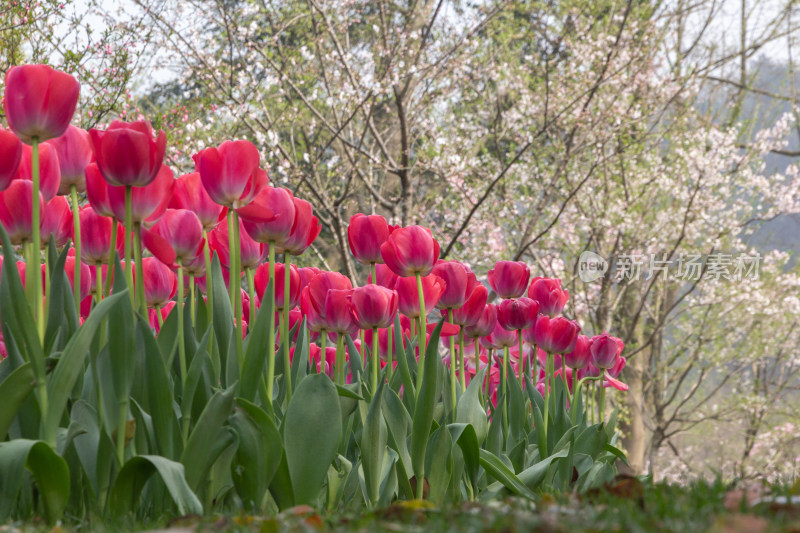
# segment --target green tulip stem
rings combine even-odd
[[[372,331],[372,371],[371,388],[373,395],[377,393],[378,380],[379,358],[379,349],[378,328],[373,326]]]
[[[254,285],[254,272],[250,267],[245,267],[244,269],[246,281],[247,283],[249,303],[249,314],[250,324],[248,324],[249,330],[255,322],[256,316],[256,297]]]
[[[141,227],[141,223],[137,221],[134,225],[134,244],[135,266],[136,277],[141,282],[134,285],[139,310],[146,315],[146,303],[143,271],[142,250]]]
[[[156,303],[154,307],[156,312],[157,322],[159,327],[159,331],[163,326],[163,318],[161,314],[161,306],[157,304]]]
[[[33,184],[32,199],[32,215],[31,219],[32,223],[33,243],[31,258],[32,262],[30,266],[33,267],[35,262],[35,268],[30,269],[32,275],[28,279],[33,287],[32,292],[35,306],[34,315],[36,320],[40,341],[44,340],[45,321],[42,291],[42,281],[39,275],[39,270],[41,247],[41,240],[40,231],[41,217],[39,200],[40,192],[40,177],[39,140],[35,137],[32,141],[32,180]]]
[[[341,332],[337,333],[336,356],[336,374],[337,378],[336,383],[340,385],[345,385],[345,359],[344,336]]]
[[[244,333],[241,287],[241,250],[240,227],[238,213],[234,211],[228,213],[231,215],[233,230],[233,242],[229,254],[231,269],[231,284],[234,294],[234,311],[236,318],[236,328],[237,332],[236,345],[240,371],[243,367],[244,363],[243,342]]]
[[[509,353],[510,351],[508,346],[504,346],[503,361],[502,381],[503,411],[503,423],[504,435],[508,435],[508,409],[509,405],[507,395],[507,388],[509,365]]]
[[[324,368],[324,364],[326,360],[327,338],[327,330],[322,330],[319,337],[321,350],[320,355],[320,367],[319,371],[321,374],[325,372]],[[316,373],[316,367],[315,370]]]
[[[179,262],[177,275],[178,277],[177,304],[175,309],[178,313],[177,317],[178,321],[178,336],[179,358],[181,377],[182,391],[184,391],[187,374],[187,369],[184,326],[184,290],[183,267]]]
[[[190,318],[192,327],[194,327],[196,322],[195,313],[196,315],[195,304],[195,276],[192,272],[188,274],[189,282],[189,294],[190,314]]]
[[[450,390],[453,412],[453,420],[455,420],[457,399],[457,382],[458,378],[456,374],[456,370],[458,358],[455,351],[455,339],[453,335],[449,335],[449,342],[450,364]],[[453,310],[449,309],[448,315],[449,323],[453,326]],[[462,368],[461,374],[463,374],[463,370]]]
[[[268,261],[269,269],[269,293],[266,301],[272,306],[273,316],[268,317],[268,336],[267,347],[268,351],[267,370],[267,391],[268,395],[267,400],[271,404],[273,395],[275,372],[275,321],[274,317],[275,301],[275,269],[274,265],[275,259],[275,244],[269,243]]]
[[[387,329],[388,344],[387,349],[387,370],[388,382],[390,383],[393,376],[393,327],[391,324]]]
[[[125,188],[125,238],[124,248],[125,270],[126,279],[129,290],[131,302],[135,310],[135,299],[132,268],[131,261],[131,248],[132,220],[132,187],[128,185]]]
[[[205,269],[206,299],[207,303],[206,307],[207,311],[207,321],[208,325],[213,325],[213,298],[211,268],[211,255],[210,246],[208,240],[208,233],[205,227],[203,233],[204,244],[203,249]]]
[[[465,377],[466,373],[465,360],[465,346],[463,330],[463,326],[460,326],[459,331],[459,378],[461,389],[462,395],[466,390],[466,384]]]
[[[599,382],[599,421],[601,424],[605,424],[605,387],[603,383],[602,376]]]
[[[371,272],[372,274],[371,279],[371,283],[373,284],[377,284],[377,280],[376,263],[372,262],[374,263],[371,263]]]
[[[544,402],[543,425],[543,429],[545,437],[547,436],[548,425],[549,421],[550,391],[550,384],[551,376],[550,372],[551,362],[553,357],[551,353],[547,352],[546,356],[545,371],[545,382],[544,387],[545,393]]]
[[[284,252],[284,275],[283,286],[284,290],[283,301],[283,331],[282,336],[284,369],[287,392],[287,406],[293,391],[291,377],[289,322],[290,279],[291,267],[290,256],[288,252]]]
[[[419,318],[420,322],[420,330],[418,334],[418,344],[420,352],[419,357],[418,379],[417,390],[421,389],[422,380],[424,372],[425,353],[427,348],[427,326],[426,322],[427,314],[425,307],[424,292],[422,282],[422,277],[420,273],[416,273],[416,277],[420,312]]]
[[[229,281],[229,294],[230,304],[235,316],[235,288],[236,284],[234,283],[235,253],[235,239],[233,223],[233,211],[228,211],[227,215],[228,235],[229,247],[228,251]]]
[[[524,374],[525,364],[525,359],[526,359],[523,348],[522,330],[517,330],[518,338],[518,376],[520,387],[523,390],[525,372]]]
[[[76,185],[72,184],[70,187],[70,193],[73,215],[73,238],[76,261],[74,271],[74,295],[76,310],[80,317],[80,302],[81,270],[79,261],[81,257],[81,235],[79,206]]]
[[[100,303],[103,298],[102,269],[102,263],[96,263],[95,268],[95,293],[96,305]]]
[[[108,265],[107,276],[103,293],[103,297],[108,296],[111,290],[113,274],[115,266],[115,258],[117,243],[118,224],[115,218],[113,216],[108,218],[112,220],[109,254],[108,259]],[[102,277],[101,270],[98,276]]]

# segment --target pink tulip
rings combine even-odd
[[[227,213],[227,208],[215,202],[209,195],[203,185],[199,173],[181,175],[175,182],[173,194],[168,207],[176,209],[187,209],[192,211],[196,214],[207,231],[214,229],[225,217]]]
[[[31,144],[34,139],[42,142],[62,135],[72,120],[80,93],[80,85],[74,77],[44,64],[13,66],[5,73],[5,94],[3,100],[3,106],[9,126],[24,143]]]
[[[94,159],[91,140],[88,132],[80,128],[70,125],[64,134],[47,142],[47,144],[53,147],[57,153],[61,179],[58,195],[68,195],[73,184],[78,192],[83,192],[85,188],[85,169]]]
[[[250,142],[245,140],[224,141],[219,147],[207,148],[194,155],[195,167],[201,178],[203,186],[211,199],[218,204],[233,209],[249,204],[252,200],[269,181],[265,171],[259,169],[259,156],[257,148]]]
[[[317,217],[313,215],[311,204],[305,200],[299,198],[293,197],[293,201],[295,209],[295,220],[294,225],[284,245],[284,251],[292,255],[299,256],[311,245],[321,232],[321,226]]]
[[[324,307],[324,317],[326,324],[326,330],[333,332],[352,335],[358,332],[358,326],[353,318],[352,305],[349,300],[353,289],[343,290],[338,290],[334,289],[327,292]]]
[[[106,217],[113,217],[114,215],[109,198],[109,187],[102,175],[96,163],[90,163],[86,168],[84,172],[87,198],[91,206],[98,215]]]
[[[493,269],[488,271],[488,279],[491,286],[495,293],[502,298],[517,298],[523,295],[527,287],[530,274],[530,270],[524,262],[502,261],[498,261]]]
[[[534,335],[536,344],[542,349],[549,353],[567,353],[573,351],[580,331],[580,326],[575,322],[563,317],[557,317],[552,319],[545,315],[540,315],[536,321],[534,328]]]
[[[460,307],[447,312],[452,312],[453,316],[453,322],[463,326],[468,326],[477,323],[483,314],[488,300],[488,290],[482,285],[478,283],[474,288],[463,305]]]
[[[243,223],[239,219],[240,235],[240,259],[242,268],[256,269],[265,258],[267,251],[266,245],[254,241],[244,229]],[[227,224],[220,224],[215,229],[208,233],[208,242],[212,252],[216,252],[222,266],[229,268],[230,262],[230,254],[229,252],[230,242]]]
[[[62,248],[72,236],[73,230],[72,224],[73,220],[69,204],[63,196],[56,196],[46,203],[40,232],[42,248],[46,249],[52,235],[57,248]]]
[[[578,335],[576,341],[574,349],[570,352],[564,355],[565,363],[568,367],[575,369],[581,369],[586,367],[591,361],[591,356],[589,348],[591,341],[587,336],[582,335]]]
[[[31,241],[33,236],[32,221],[32,208],[33,186],[32,182],[25,180],[13,180],[9,187],[0,193],[0,222],[8,234],[12,244],[16,245]],[[44,218],[44,201],[40,192],[39,202],[40,226]]]
[[[55,149],[47,143],[44,143],[39,146],[39,162],[40,192],[44,198],[45,202],[49,202],[57,193],[60,186],[61,174],[58,157]],[[23,145],[22,156],[15,179],[32,181],[32,147],[27,145]]]
[[[247,233],[257,242],[274,244],[279,251],[287,243],[294,225],[296,210],[291,192],[287,189],[271,187],[264,187],[250,204],[237,209]]]
[[[488,348],[496,350],[501,350],[506,347],[512,347],[518,344],[518,339],[515,332],[505,329],[497,320],[494,327],[487,337],[486,336],[481,339],[481,343]]]
[[[313,277],[321,272],[318,268],[314,267],[303,267],[297,269],[300,276],[301,281],[300,290],[301,292],[306,287]]]
[[[497,320],[497,307],[493,304],[486,304],[481,312],[479,319],[473,323],[464,327],[464,333],[466,337],[473,338],[477,338],[487,336],[494,330]]]
[[[539,310],[539,303],[529,298],[522,297],[515,299],[507,299],[502,301],[498,307],[498,321],[503,328],[514,331],[530,328],[535,323]]]
[[[165,164],[157,173],[156,178],[146,186],[140,186],[132,187],[131,195],[132,217],[132,222],[154,222],[164,213],[171,198],[175,181],[171,170]],[[108,185],[108,192],[109,204],[114,215],[119,221],[125,221],[125,187],[112,186]],[[87,170],[87,189],[89,172]]]
[[[144,279],[144,289],[147,308],[163,307],[175,296],[177,289],[178,282],[177,277],[173,271],[166,265],[155,257],[147,257],[142,260],[142,267]]]
[[[528,297],[539,302],[541,313],[552,317],[562,312],[568,300],[568,291],[561,289],[561,279],[535,277],[531,282],[528,292]]]
[[[84,206],[80,211],[81,249],[81,256],[83,261],[90,265],[108,263],[110,253],[112,225],[117,225],[117,235],[116,250],[122,255],[125,239],[124,226],[111,218],[97,214],[91,206]]]
[[[410,318],[415,318],[419,317],[421,313],[417,281],[416,277],[402,277],[397,280],[395,288],[398,295],[398,306],[401,313]],[[434,308],[438,302],[445,290],[445,283],[443,279],[438,276],[432,274],[421,278],[424,301],[426,311]]]
[[[205,242],[203,236],[202,224],[194,212],[184,209],[167,209],[164,214],[154,226],[143,233],[143,242],[149,251],[167,265],[172,265],[176,262],[182,266],[188,265],[195,261],[201,255]]]
[[[398,293],[382,286],[369,284],[352,290],[351,299],[353,316],[360,329],[387,328],[393,323],[398,309]]]
[[[81,273],[80,286],[80,299],[82,300],[91,294],[92,283],[91,272],[88,265],[82,262],[78,261]],[[67,256],[64,268],[71,287],[74,293],[74,280],[76,264],[76,260],[72,250],[70,250],[70,255]]]
[[[432,274],[436,275],[443,279],[445,283],[445,290],[437,304],[437,308],[442,309],[456,309],[462,307],[471,295],[478,283],[476,276],[463,263],[456,261],[445,261],[439,260],[432,269]]]
[[[427,276],[432,270],[434,265],[438,259],[440,250],[439,244],[433,237],[430,229],[416,225],[397,229],[391,232],[388,239],[381,246],[381,255],[387,266],[396,274],[401,277],[416,276],[416,275]]]
[[[619,376],[626,365],[627,361],[624,356],[618,356],[613,367],[607,370],[607,374],[615,378]]]
[[[326,316],[328,293],[337,291],[346,295],[352,287],[349,278],[337,272],[321,272],[312,278],[302,292],[300,301],[302,310],[308,321],[309,329],[319,332],[323,330],[332,331],[331,325],[334,321],[335,316],[330,319]],[[339,309],[331,309],[335,314],[350,313],[349,301]],[[349,316],[342,320],[351,322],[353,329],[358,328]],[[341,295],[336,297],[336,302],[341,303]]]
[[[18,137],[11,132],[0,128],[0,191],[5,190],[10,184],[16,175],[22,156],[22,144]]]
[[[275,263],[275,296],[274,309],[284,310],[285,288],[285,267],[283,263]],[[293,308],[299,304],[301,288],[301,278],[297,268],[293,265],[289,266],[289,309]],[[269,263],[264,263],[257,268],[254,277],[255,290],[259,300],[263,301],[269,281]]]
[[[625,347],[621,340],[604,333],[591,338],[590,350],[592,358],[592,364],[596,367],[602,370],[613,368],[616,362],[616,359]]]
[[[391,230],[385,218],[379,215],[366,215],[359,213],[352,216],[347,231],[348,241],[351,252],[358,262],[366,265],[379,263],[383,263],[381,252],[381,246],[388,238]]]
[[[105,131],[94,129],[89,131],[98,167],[105,180],[112,186],[122,186],[145,187],[155,180],[162,170],[166,144],[166,134],[161,130],[154,139],[154,131],[147,121],[126,122],[114,120]]]

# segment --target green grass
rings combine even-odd
[[[328,530],[339,532],[405,532],[424,531],[447,532],[561,532],[570,533],[616,531],[635,533],[659,531],[682,533],[709,531],[723,533],[800,532],[800,505],[779,505],[766,503],[751,507],[736,504],[738,492],[723,483],[697,483],[687,487],[663,484],[642,483],[632,479],[622,479],[607,488],[582,495],[566,494],[540,494],[534,502],[510,497],[502,501],[468,503],[441,509],[437,509],[418,501],[397,503],[387,508],[374,511],[326,512],[317,513],[308,508],[291,509],[273,517],[247,516],[184,517],[147,524],[79,524],[62,526],[69,531],[104,531],[162,529],[272,533]],[[0,527],[0,531],[22,530],[49,531],[44,525],[35,523],[17,524]],[[797,485],[794,490],[786,487],[769,487],[764,490],[765,498],[797,493]]]

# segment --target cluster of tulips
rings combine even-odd
[[[79,84],[72,76],[43,65],[12,66],[6,75],[3,105],[11,131],[0,130],[0,220],[14,245],[21,245],[25,259],[17,263],[42,333],[48,284],[47,267],[25,268],[36,263],[52,239],[58,249],[73,239],[74,247],[65,263],[79,315],[84,319],[111,289],[111,276],[106,275],[117,253],[122,254],[135,308],[148,313],[155,330],[179,302],[195,303],[195,289],[211,297],[207,276],[214,253],[220,260],[240,336],[246,335],[248,322],[267,297],[277,314],[269,329],[268,388],[274,379],[275,327],[286,337],[304,318],[313,338],[306,355],[311,365],[343,384],[349,381],[348,368],[349,352],[343,340],[347,335],[372,348],[372,390],[377,386],[379,368],[385,367],[390,380],[398,362],[393,360],[394,335],[406,340],[422,332],[418,355],[424,358],[430,312],[435,308],[447,319],[441,335],[448,340],[453,404],[458,383],[462,392],[480,367],[488,367],[483,391],[496,404],[498,387],[505,394],[509,375],[515,375],[523,387],[525,372],[546,399],[553,379],[563,379],[570,389],[583,378],[602,378],[602,384],[624,390],[625,386],[616,379],[625,364],[622,341],[605,333],[589,338],[580,334],[580,325],[561,315],[569,297],[558,279],[531,277],[529,269],[523,262],[500,261],[488,273],[488,283],[502,302],[488,303],[489,291],[463,262],[439,260],[439,245],[427,227],[391,227],[381,215],[353,215],[347,232],[351,253],[371,271],[366,285],[354,288],[350,279],[340,273],[293,265],[290,258],[303,254],[322,230],[309,202],[293,196],[289,190],[271,186],[255,146],[246,140],[230,141],[194,154],[195,172],[176,178],[164,162],[166,135],[154,132],[148,122],[112,122],[106,130],[82,130],[70,124],[79,97]],[[295,353],[289,342],[284,343],[286,365]],[[402,331],[395,331],[394,322],[399,311]],[[181,347],[182,368],[185,376],[185,356]],[[81,205],[80,193],[89,201]]]
[[[625,364],[622,341],[607,334],[585,337],[576,322],[562,315],[569,296],[558,279],[533,277],[524,262],[500,261],[488,273],[488,287],[462,262],[439,260],[440,248],[430,229],[420,226],[395,227],[378,215],[354,214],[347,229],[350,251],[368,274],[360,287],[344,274],[294,265],[322,231],[310,203],[270,184],[255,146],[246,140],[228,141],[194,154],[195,172],[176,177],[165,163],[166,135],[145,121],[112,123],[104,130],[83,131],[71,124],[81,88],[73,77],[44,65],[13,66],[6,74],[3,106],[10,131],[0,129],[0,223],[4,257],[0,287],[0,398],[0,469],[15,469],[0,485],[0,519],[36,512],[33,485],[20,485],[24,468],[32,474],[51,522],[65,512],[125,513],[145,499],[140,510],[165,509],[164,490],[180,512],[244,505],[257,509],[298,505],[385,505],[398,498],[430,498],[440,502],[498,496],[505,491],[529,498],[541,486],[589,488],[607,480],[624,454],[616,448],[615,415],[605,415],[605,388],[627,389],[617,378]],[[87,498],[73,491],[84,483]]]

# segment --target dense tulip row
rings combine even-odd
[[[380,215],[355,214],[346,230],[352,255],[370,271],[365,285],[355,287],[346,275],[292,264],[318,237],[322,229],[310,203],[270,184],[255,145],[245,140],[227,141],[193,155],[195,172],[177,177],[164,162],[166,137],[163,131],[154,132],[148,122],[112,122],[107,129],[84,131],[70,124],[79,94],[79,85],[71,76],[42,65],[11,67],[6,76],[4,107],[10,131],[0,130],[0,223],[25,259],[17,264],[41,341],[46,330],[52,277],[48,248],[60,249],[74,241],[63,263],[79,318],[88,321],[103,300],[121,286],[113,279],[115,260],[120,256],[134,312],[147,316],[154,332],[160,331],[172,313],[177,314],[177,332],[194,326],[198,301],[213,310],[212,263],[218,259],[237,333],[234,345],[240,365],[244,358],[244,340],[260,333],[252,326],[263,305],[276,314],[267,321],[263,400],[271,405],[277,399],[274,390],[279,374],[288,406],[293,393],[291,368],[298,356],[342,387],[357,380],[354,369],[368,367],[370,396],[392,380],[396,371],[407,371],[401,350],[412,350],[417,366],[414,390],[424,389],[425,354],[440,354],[427,346],[444,338],[448,348],[442,360],[449,369],[449,402],[453,411],[473,379],[484,376],[479,386],[484,412],[495,413],[501,401],[504,431],[509,426],[509,382],[516,379],[521,390],[533,386],[544,401],[542,428],[546,437],[557,380],[576,397],[582,383],[591,400],[597,390],[599,419],[604,420],[604,387],[627,388],[616,379],[625,364],[622,341],[604,333],[590,338],[580,334],[580,325],[562,314],[569,297],[558,279],[531,277],[527,264],[500,260],[488,274],[488,287],[502,300],[490,304],[490,291],[463,262],[439,260],[440,248],[430,229],[421,226],[393,227]],[[177,335],[180,391],[191,380],[185,334]],[[119,464],[125,461],[124,439],[116,439]],[[119,428],[128,417],[127,402],[119,413]],[[208,322],[226,318],[209,312]],[[42,418],[47,418],[47,403],[41,402]],[[428,320],[443,321],[437,330]]]

